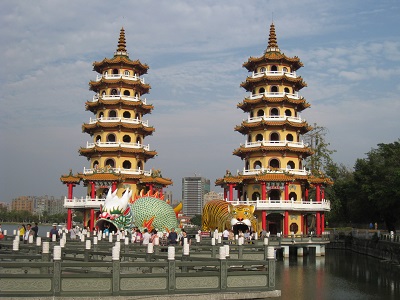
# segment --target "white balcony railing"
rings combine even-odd
[[[282,115],[271,115],[267,116],[263,115],[265,116],[258,116],[250,118],[244,119],[245,122],[250,123],[259,122],[263,120],[266,121],[283,121],[287,120],[294,123],[300,123],[305,122],[305,119],[302,119],[299,115],[298,117]]]
[[[270,76],[281,76],[286,75],[284,76],[295,78],[297,77],[296,72],[292,72],[276,71],[266,71],[262,72],[258,72],[258,73],[253,72],[251,77],[254,78],[256,78],[261,77],[265,75]]]
[[[89,149],[93,148],[96,146],[103,148],[123,147],[124,148],[143,149],[149,151],[150,151],[149,143],[148,145],[144,145],[139,143],[133,143],[119,142],[121,141],[115,142],[98,142],[100,141],[93,143],[87,142],[86,148]]]
[[[304,168],[302,169],[281,168],[274,169],[266,168],[260,168],[258,169],[243,169],[242,175],[257,175],[263,173],[283,173],[281,174],[286,173],[296,175],[309,175],[312,173]]]
[[[114,122],[118,122],[120,121],[124,123],[137,124],[142,124],[146,127],[148,127],[148,121],[143,121],[137,118],[135,119],[131,118],[113,117],[101,117],[99,118],[90,118],[89,124],[94,124],[98,122],[106,122],[104,123],[110,122],[110,123]]]
[[[285,97],[286,96],[289,98],[298,100],[301,97],[297,94],[299,93],[291,94],[293,93],[279,92],[266,92],[264,93],[260,93],[256,94],[250,93],[249,99],[253,99],[262,98],[263,96],[271,98]]]
[[[111,172],[119,174],[136,175],[152,176],[152,171],[146,171],[139,168],[140,169],[131,169],[117,168],[107,167],[105,168],[84,168],[83,173],[86,175],[88,175],[96,173],[104,173]]]
[[[97,75],[96,80],[96,82],[100,81],[102,78],[107,79],[123,79],[135,81],[139,81],[143,84],[145,83],[144,79],[139,77],[140,76],[134,75],[116,74],[104,74],[102,75]]]
[[[143,99],[136,96],[117,95],[110,95],[104,94],[100,96],[99,94],[95,94],[93,97],[91,102],[98,102],[100,98],[101,99],[105,101],[110,100],[117,100],[121,99],[127,101],[137,102],[141,101],[145,104],[147,104],[147,102],[146,98],[143,98]]]
[[[246,141],[245,144],[241,144],[240,146],[244,146],[246,148],[250,148],[264,146],[286,146],[298,148],[303,148],[307,146],[303,141],[299,142],[287,141],[288,140],[278,141],[271,141],[261,140],[263,141],[249,142]]]
[[[330,201],[323,198],[320,202],[312,201],[313,200],[305,201],[301,199],[299,200],[282,200],[284,199],[276,200],[266,199],[264,200],[255,200],[239,201],[241,200],[227,201],[234,205],[254,205],[257,210],[268,210],[277,211],[284,210],[307,211],[330,211]]]

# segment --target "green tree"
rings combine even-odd
[[[330,144],[326,140],[327,128],[314,124],[314,128],[303,136],[304,140],[309,146],[314,153],[314,154],[305,159],[305,167],[309,169],[314,176],[319,176],[327,174],[329,168],[334,164],[331,155],[337,151],[329,149]]]
[[[195,216],[191,218],[190,222],[194,225],[201,226],[201,222],[202,216],[200,215],[195,215]]]
[[[370,151],[365,159],[358,159],[355,165],[354,180],[359,192],[358,195],[358,203],[368,207],[371,214],[374,220],[384,222],[388,231],[394,231],[400,215],[400,140],[389,144],[378,144],[378,148]]]

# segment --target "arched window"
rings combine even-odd
[[[142,139],[139,137],[137,137],[136,142],[137,144],[141,145]]]
[[[264,89],[263,87],[259,89],[259,94],[264,94],[265,92],[265,87]]]
[[[261,67],[259,71],[259,72],[263,72],[262,73],[266,71],[265,67]]]
[[[289,161],[287,164],[287,169],[295,169],[295,163],[293,161]]]
[[[100,112],[98,117],[100,118],[104,117],[104,112]]]
[[[142,161],[138,161],[137,164],[137,169],[143,170],[143,165]]]
[[[292,200],[296,201],[297,200],[297,196],[295,192],[291,192],[289,195],[289,199],[285,199],[288,200]]]
[[[276,65],[272,65],[271,67],[271,71],[273,71],[273,72],[278,70]]]
[[[286,109],[285,112],[285,116],[291,116],[292,114],[291,110],[290,109]]]
[[[270,111],[270,115],[273,116],[279,116],[279,110],[276,108],[272,108]]]
[[[115,75],[119,74],[119,70],[117,69],[113,69],[113,71],[112,71],[114,75]]]
[[[279,133],[275,132],[274,132],[270,134],[270,141],[278,141],[280,140]]]
[[[259,161],[255,161],[253,165],[253,169],[257,169],[255,170],[260,169],[262,168],[262,163]]]
[[[109,117],[112,118],[113,118],[117,117],[117,114],[115,110],[110,110],[109,113]]]
[[[129,90],[125,90],[124,93],[125,96],[130,96],[130,91]]]
[[[109,134],[107,137],[107,142],[115,143],[116,139],[116,138],[114,134]]]
[[[256,200],[260,200],[260,193],[258,192],[254,192],[252,195],[252,200],[255,201]]]
[[[290,89],[287,87],[285,87],[284,90],[285,93],[290,93]]]
[[[131,141],[131,137],[128,135],[124,135],[123,138],[123,142],[128,143],[132,142]]]
[[[123,117],[126,118],[130,118],[131,117],[131,113],[128,111],[124,111],[123,113]]]
[[[287,67],[283,67],[282,71],[283,69],[283,72],[287,73],[285,72],[288,72],[288,68]]]
[[[286,136],[286,140],[289,141],[293,141],[293,135],[291,134],[287,134]]]
[[[141,118],[140,114],[138,113],[136,113],[135,118],[136,119],[140,120]]]
[[[271,189],[268,195],[268,197],[272,200],[280,200],[280,190],[275,189]]]
[[[130,72],[127,70],[125,70],[124,73],[125,76],[130,76]]]
[[[257,134],[256,137],[256,141],[263,141],[263,135],[261,134]]]
[[[131,169],[131,162],[129,160],[125,160],[123,163],[123,165],[122,165],[124,169]]]
[[[115,166],[115,161],[113,159],[109,158],[110,159],[107,159],[105,163],[105,167],[109,167],[114,168]]]
[[[106,94],[105,90],[104,92],[103,90],[101,94],[103,95],[101,96],[103,96],[107,95]]]
[[[291,223],[290,226],[290,232],[293,232],[295,235],[298,231],[298,225],[295,223]]]
[[[108,71],[104,71],[104,73],[103,73],[105,77],[108,75]]]
[[[111,91],[111,95],[118,95],[118,93],[117,89],[112,89]]]
[[[278,91],[278,87],[276,86],[272,86],[271,89],[272,94],[273,93],[277,93]]]
[[[259,117],[264,116],[264,111],[261,109],[257,111],[257,116]]]
[[[93,163],[93,169],[97,169],[99,165],[99,163],[96,159]]]
[[[272,168],[280,168],[280,165],[279,160],[275,159],[271,159],[269,163],[269,166]]]
[[[99,135],[97,135],[95,139],[95,142],[101,142],[101,136]]]

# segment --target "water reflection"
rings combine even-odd
[[[277,288],[282,291],[282,299],[363,299],[400,299],[400,267],[389,264],[370,257],[340,250],[326,250],[326,257],[320,257],[316,258],[312,256],[298,257],[292,256],[287,260],[277,262]]]

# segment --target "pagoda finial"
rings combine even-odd
[[[120,31],[120,36],[119,38],[117,50],[116,49],[115,55],[124,55],[128,56],[128,54],[126,50],[126,44],[125,35],[125,31],[123,27],[122,27]]]
[[[269,38],[268,42],[268,46],[266,50],[266,52],[280,52],[280,50],[277,43],[276,35],[275,31],[275,27],[273,23],[271,23],[270,28]]]

